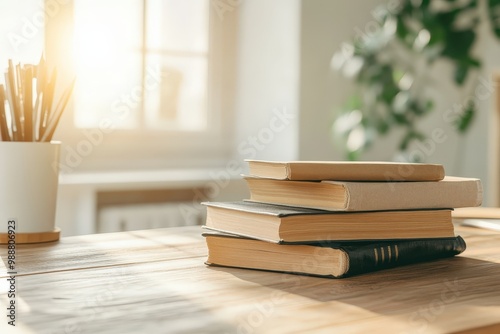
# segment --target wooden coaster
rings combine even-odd
[[[48,232],[26,233],[16,233],[16,237],[15,240],[16,244],[22,244],[39,243],[46,242],[55,241],[59,240],[60,236],[60,229],[56,228],[55,230]],[[9,239],[8,234],[6,233],[0,233],[0,244],[7,244]]]

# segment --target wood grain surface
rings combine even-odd
[[[207,250],[199,227],[182,227],[62,238],[57,242],[16,246],[16,327],[8,326],[6,317],[8,276],[5,264],[0,270],[0,307],[3,311],[0,318],[0,333],[260,333],[445,333],[456,332],[471,333],[473,329],[485,333],[500,333],[500,233],[473,228],[457,227],[457,233],[463,236],[468,247],[464,253],[454,258],[413,265],[342,279],[328,279],[241,269],[206,267]],[[4,244],[0,249],[2,260],[6,264],[7,249]]]

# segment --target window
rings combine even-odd
[[[60,12],[47,23],[47,53],[59,53],[59,59],[72,58],[72,67],[77,78],[74,94],[74,108],[65,113],[54,138],[63,142],[62,165],[71,167],[65,170],[149,169],[154,168],[220,166],[230,153],[232,95],[234,83],[235,15],[226,15],[220,19],[209,0],[74,0],[62,6]],[[66,40],[61,34],[61,28],[71,31],[72,37]],[[71,22],[71,29],[64,28],[63,21]],[[105,126],[109,130],[95,133]]]
[[[75,56],[78,84],[75,93],[75,126],[82,128],[97,127],[103,118],[111,120],[116,128],[131,129],[129,128],[168,130],[204,130],[207,125],[207,103],[209,39],[209,1],[203,0],[75,0],[74,11],[75,33]]]

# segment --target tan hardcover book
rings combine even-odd
[[[435,181],[442,180],[445,175],[444,167],[439,164],[407,163],[399,162],[377,162],[361,161],[357,162],[341,161],[275,161],[253,160],[246,160],[249,167],[249,174],[256,177],[277,179],[282,180],[332,180],[355,181]]]
[[[455,237],[450,209],[359,212],[337,212],[243,201],[236,202],[207,202],[207,216],[204,228],[263,240],[275,243],[298,243],[322,241],[383,240],[396,240],[403,239]]]
[[[465,241],[459,236],[451,238],[419,239],[392,241],[382,241],[362,243],[321,243],[305,245],[283,245],[223,234],[214,234],[205,233],[208,250],[207,264],[212,265],[273,271],[338,278],[421,262],[430,261],[457,255],[463,252],[466,247]]]
[[[479,179],[454,177],[447,176],[443,180],[435,182],[431,181],[425,182],[361,182],[339,181],[291,181],[249,177],[245,178],[250,190],[250,200],[268,203],[328,210],[351,211],[395,210],[473,207],[481,205],[483,196],[482,186]]]

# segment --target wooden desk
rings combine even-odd
[[[474,328],[484,333],[500,333],[500,234],[478,229],[458,227],[457,231],[467,242],[468,248],[462,255],[455,258],[404,267],[338,280],[228,268],[209,268],[204,265],[207,251],[199,227],[178,228],[92,235],[62,238],[59,242],[33,245],[17,245],[16,307],[16,328],[7,325],[7,276],[5,267],[0,273],[1,300],[0,333],[264,333],[434,333],[467,331]],[[5,244],[0,251],[5,263],[6,251]]]

